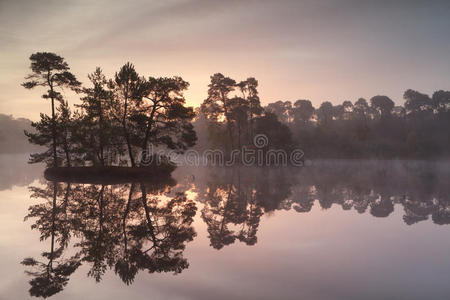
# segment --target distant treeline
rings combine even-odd
[[[257,90],[257,82],[253,77],[239,83],[221,74],[216,74],[211,77],[207,98],[199,110],[195,125],[201,143],[200,148],[217,147],[224,149],[238,148],[243,145],[251,145],[254,134],[265,134],[268,138],[269,142],[266,148],[286,149],[301,148],[307,158],[381,158],[385,159],[402,158],[427,159],[448,157],[450,153],[450,91],[437,91],[431,96],[412,90],[407,90],[404,94],[405,104],[397,107],[389,97],[380,95],[372,97],[369,102],[361,97],[354,103],[346,101],[339,105],[334,105],[326,100],[316,109],[309,100],[278,101],[261,108]]]
[[[24,118],[15,118],[9,115],[0,114],[0,153],[9,153],[13,154],[22,153],[28,153],[39,150],[39,148],[28,143],[26,138],[24,135],[24,130],[31,130],[31,120]]]
[[[303,149],[307,156],[314,157],[343,158],[362,158],[366,157],[383,158],[417,158],[424,159],[431,158],[448,157],[450,153],[450,91],[437,91],[431,96],[410,89],[404,92],[404,106],[395,106],[394,102],[387,96],[373,96],[369,102],[361,98],[354,103],[346,101],[339,105],[333,105],[329,102],[323,102],[317,109],[307,100],[299,100],[293,103],[280,101],[267,105],[266,110],[275,114],[283,123],[288,125],[292,132],[295,143]]]

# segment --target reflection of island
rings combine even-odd
[[[88,275],[100,281],[107,269],[113,269],[126,285],[132,283],[137,273],[143,269],[150,273],[159,272],[169,272],[180,273],[190,265],[183,256],[183,251],[187,242],[192,241],[196,234],[191,224],[196,211],[195,203],[186,199],[185,193],[170,194],[170,187],[175,184],[173,180],[165,180],[161,182],[115,185],[64,184],[49,182],[45,188],[32,187],[32,197],[46,199],[43,203],[31,206],[27,217],[36,221],[31,227],[40,231],[42,240],[50,239],[50,249],[42,254],[42,259],[25,258],[22,263],[31,269],[27,272],[32,278],[30,282],[30,295],[47,297],[59,292],[67,285],[70,275],[82,264],[88,264],[90,268]],[[63,253],[72,253],[68,259]]]
[[[339,162],[322,162],[300,169],[259,169],[255,168],[213,169],[205,169],[196,176],[195,189],[200,202],[205,203],[200,215],[207,225],[211,246],[217,250],[238,240],[252,246],[257,242],[257,232],[261,216],[276,210],[294,210],[300,213],[309,213],[316,201],[322,209],[328,209],[333,205],[338,205],[345,210],[355,209],[359,213],[369,212],[373,217],[387,217],[393,212],[395,203],[403,206],[405,213],[403,217],[404,222],[409,225],[426,219],[430,216],[435,224],[450,224],[450,177],[449,168],[446,164],[411,162]]]

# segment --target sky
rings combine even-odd
[[[188,105],[197,106],[206,98],[209,79],[212,74],[220,72],[238,81],[253,76],[259,81],[259,92],[263,105],[280,100],[310,99],[316,107],[325,100],[337,104],[346,100],[355,101],[361,97],[368,99],[376,95],[389,95],[398,105],[403,103],[403,92],[410,88],[429,94],[436,90],[450,90],[450,1],[382,0],[272,0],[154,0],[148,1],[82,0],[78,1],[60,0],[25,1],[21,0],[0,0],[0,113],[37,120],[40,112],[49,113],[50,106],[47,100],[41,99],[42,90],[27,90],[20,86],[29,71],[29,55],[41,51],[53,52],[64,57],[79,80],[88,86],[87,76],[99,65],[109,77],[128,61],[132,62],[140,74],[146,76],[181,76],[190,83],[190,89],[185,93]],[[74,104],[79,98],[66,91],[65,95]]]

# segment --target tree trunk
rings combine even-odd
[[[51,272],[53,270],[54,250],[55,239],[56,223],[56,215],[57,209],[56,205],[57,195],[57,183],[53,181],[53,197],[52,212],[52,216],[51,237],[51,248],[50,253],[49,262],[48,266]]]
[[[143,207],[144,205],[145,214],[147,222],[147,226],[150,234],[151,235],[153,244],[156,245],[157,241],[155,233],[155,230],[150,217],[150,212],[149,208],[147,204],[147,195],[146,188],[144,184],[141,184],[142,199]]]
[[[141,164],[144,162],[146,162],[148,157],[147,149],[148,141],[150,137],[150,133],[152,128],[154,116],[156,109],[156,104],[158,103],[155,103],[153,107],[148,121],[144,139],[142,146],[141,153]]]
[[[67,167],[71,167],[70,155],[68,150],[66,145],[65,149],[65,153],[67,162]]]
[[[136,167],[135,162],[132,151],[132,148],[129,135],[125,124],[123,124],[123,129],[127,145],[129,157],[130,157],[131,165],[132,167]]]
[[[70,152],[68,143],[67,138],[67,132],[65,132],[64,135],[65,135],[64,140],[64,150],[67,162],[67,167],[71,167],[71,165]]]
[[[50,86],[51,90],[51,95],[52,115],[52,137],[53,157],[53,166],[56,167],[58,166],[57,159],[57,153],[56,134],[56,127],[55,110],[54,101],[53,88],[54,87]]]
[[[126,255],[127,249],[127,244],[128,240],[127,239],[126,224],[126,220],[129,214],[131,204],[132,196],[134,189],[134,183],[132,183],[130,189],[127,203],[123,218],[122,219],[122,226],[124,241],[124,252]]]
[[[228,105],[227,100],[224,93],[221,90],[221,94],[223,105],[225,116],[226,123],[227,125],[227,129],[230,141],[231,149],[232,150],[234,149],[234,145],[232,133],[231,124],[228,115]]]
[[[132,148],[128,131],[126,124],[126,120],[128,104],[128,95],[126,95],[125,94],[124,109],[124,113],[122,119],[122,123],[123,133],[125,137],[127,145],[129,157],[130,157],[131,165],[133,167],[135,167],[135,162],[132,151]],[[127,91],[126,91],[126,94],[129,92]]]
[[[99,122],[100,136],[99,141],[100,155],[100,159],[99,157],[102,166],[105,166],[104,151],[104,138],[105,132],[104,134],[104,129],[103,112],[101,103],[100,101],[99,108]],[[101,101],[101,99],[98,100]]]

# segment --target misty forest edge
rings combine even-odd
[[[181,154],[189,148],[202,149],[219,149],[227,153],[245,146],[251,146],[254,134],[264,134],[269,140],[268,148],[290,151],[295,148],[303,149],[307,158],[437,159],[449,157],[450,133],[450,91],[437,91],[431,96],[409,89],[404,94],[405,104],[399,107],[387,96],[373,96],[369,102],[361,97],[354,103],[347,101],[335,106],[328,100],[315,109],[310,100],[277,101],[262,108],[258,94],[258,81],[251,77],[239,82],[218,73],[211,76],[207,97],[199,108],[187,107],[183,93],[190,85],[180,77],[145,77],[138,74],[133,64],[127,63],[109,80],[98,66],[88,77],[91,87],[84,87],[71,72],[63,57],[47,52],[38,52],[31,55],[31,73],[21,85],[30,90],[38,86],[48,89],[42,97],[51,101],[51,117],[41,112],[40,121],[31,123],[33,130],[24,131],[30,143],[45,147],[46,151],[31,154],[29,163],[45,162],[48,167],[63,167],[85,166],[108,167],[114,163],[118,166],[142,167],[150,154],[146,151],[149,146],[166,148]],[[67,88],[80,95],[81,104],[74,105],[77,109],[72,112],[61,91]]]

